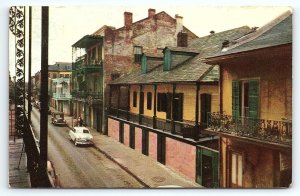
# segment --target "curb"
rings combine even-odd
[[[144,186],[146,187],[144,188],[150,188],[152,187],[145,183],[145,182],[132,172],[126,167],[117,161],[111,156],[109,154],[102,150],[98,147],[94,145],[94,148],[103,154],[109,159],[118,165],[125,171],[134,178],[141,184]]]

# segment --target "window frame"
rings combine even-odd
[[[142,46],[134,46],[133,49],[134,59],[134,63],[139,63],[140,65],[142,61],[143,47]],[[137,53],[137,50],[140,50],[140,53]]]
[[[167,97],[167,93],[157,93],[157,111],[160,112],[167,112],[167,101],[168,101]]]
[[[136,109],[137,105],[137,92],[135,91],[133,91],[133,107],[135,107]]]
[[[147,92],[147,110],[152,110],[152,92]]]
[[[244,182],[245,182],[244,178],[245,166],[245,154],[243,150],[234,148],[233,150],[233,147],[229,147],[227,157],[228,157],[227,162],[227,172],[228,170],[227,177],[227,187],[234,188],[243,188],[244,186]],[[233,184],[232,181],[232,155],[235,154],[236,156],[236,184]],[[239,175],[238,162],[238,157],[241,156],[242,165],[241,172],[241,185],[238,184],[239,179]]]

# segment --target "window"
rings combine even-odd
[[[57,74],[55,73],[53,73],[52,77],[55,78],[57,78]]]
[[[252,119],[258,119],[259,117],[259,80],[236,80],[232,81],[232,115],[235,119],[241,117],[249,117]]]
[[[164,112],[168,111],[167,110],[167,94],[165,93],[158,93],[157,96],[158,101],[157,104],[157,111]]]
[[[149,92],[147,94],[147,109],[150,110],[152,109],[152,94],[153,93]]]
[[[111,80],[114,80],[120,77],[120,73],[112,73],[111,76]]]
[[[65,74],[65,78],[70,78],[70,74]]]
[[[64,75],[64,74],[59,74],[60,78],[65,76]]]
[[[230,161],[230,187],[242,187],[243,185],[243,156],[241,153],[235,152],[231,152]]]
[[[137,92],[134,91],[133,94],[133,107],[137,107]]]
[[[142,47],[138,46],[134,46],[134,59],[135,57],[134,62],[137,63],[141,63],[142,54],[143,52],[142,51]]]

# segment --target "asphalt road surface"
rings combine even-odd
[[[116,164],[107,158],[93,147],[87,146],[76,147],[73,142],[70,141],[68,133],[69,129],[68,127],[58,127],[51,124],[51,117],[49,114],[48,119],[48,159],[53,161],[56,172],[59,176],[60,183],[62,188],[142,188],[143,186],[135,179]],[[32,125],[35,131],[37,139],[39,139],[39,134],[40,124],[39,119],[40,113],[34,106],[31,116]]]

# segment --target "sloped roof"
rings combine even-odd
[[[48,68],[49,71],[71,71],[72,69],[72,63],[68,62],[57,62],[53,65],[49,65]]]
[[[270,47],[286,44],[292,43],[292,13],[289,11],[284,13],[264,26],[258,29],[254,32],[238,40],[237,39],[237,43],[229,47],[228,47],[226,51],[221,51],[217,54],[211,55],[207,58],[217,57],[218,56],[223,56],[231,54],[243,52],[260,49]]]
[[[193,58],[181,64],[174,66],[175,68],[168,71],[163,71],[163,66],[162,64],[158,66],[154,69],[145,74],[142,73],[140,68],[135,70],[130,73],[123,76],[111,82],[111,84],[130,84],[143,83],[141,84],[150,83],[158,83],[181,82],[190,82],[203,81],[207,82],[212,81],[216,81],[219,75],[219,71],[218,66],[214,67],[203,62],[201,60],[209,55],[214,54],[222,50],[222,41],[226,39],[230,40],[239,38],[252,30],[248,26],[242,26],[244,27],[237,28],[207,36],[195,39],[189,46],[189,50],[195,50],[200,52]],[[183,53],[186,49],[182,50]]]

